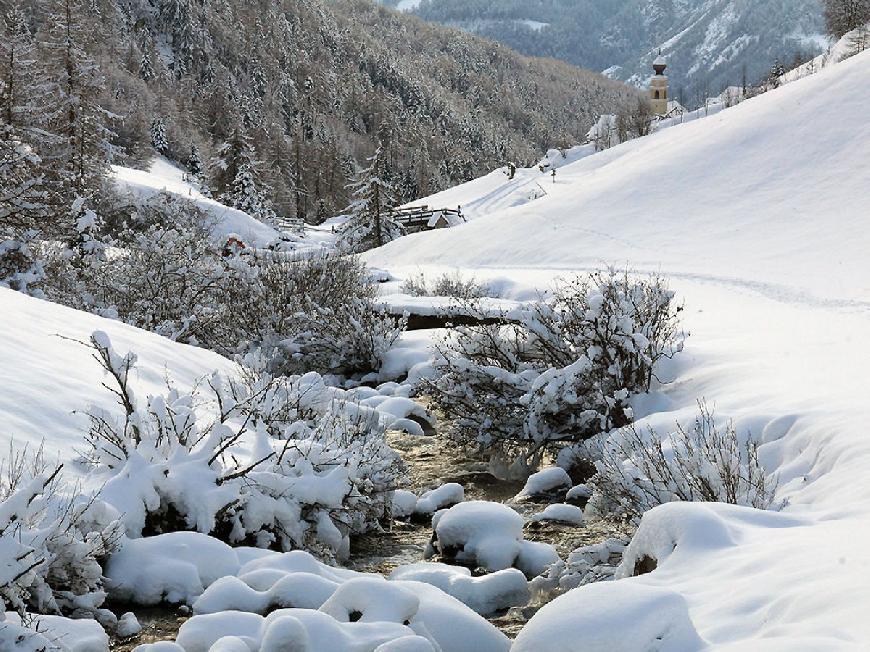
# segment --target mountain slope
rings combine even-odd
[[[609,263],[664,273],[685,305],[683,320],[691,333],[685,351],[666,372],[670,382],[636,407],[635,416],[664,436],[677,420],[690,421],[702,396],[741,433],[751,433],[761,441],[760,460],[779,479],[778,498],[788,502],[780,514],[716,504],[669,504],[647,513],[621,573],[631,576],[635,559],[647,554],[659,561],[654,573],[616,581],[606,603],[609,620],[630,632],[638,624],[631,610],[637,587],[653,587],[688,606],[684,618],[702,640],[680,650],[861,650],[870,638],[866,570],[870,562],[870,483],[868,479],[870,404],[862,394],[870,358],[870,273],[867,207],[870,203],[870,127],[865,118],[870,95],[870,51],[708,118],[665,130],[562,167],[545,197],[515,208],[492,206],[493,211],[457,228],[409,237],[368,254],[369,261],[399,274],[454,266],[481,279],[510,277],[501,287],[546,287],[555,276]],[[532,619],[514,646],[517,651],[571,649],[575,629],[602,593],[582,587],[572,591]],[[670,599],[647,604],[643,616],[669,618]]]
[[[867,58],[866,53],[803,80],[745,102],[709,118],[663,130],[560,168],[556,185],[545,179],[548,196],[513,209],[497,211],[454,229],[411,236],[379,250],[374,258],[397,265],[413,262],[483,266],[582,267],[629,257],[635,266],[650,270],[667,262],[669,271],[691,274],[713,274],[792,287],[793,293],[812,292],[817,300],[870,301],[870,269],[866,266],[864,228],[870,178],[867,163]],[[448,192],[441,203],[451,204]]]
[[[649,77],[651,64],[660,48],[671,63],[671,74],[675,95],[682,89],[684,102],[689,103],[729,85],[740,84],[744,73],[751,83],[767,72],[776,59],[791,61],[796,54],[816,54],[826,45],[820,0],[767,1],[762,0],[570,0],[566,2],[503,0],[425,0],[409,10],[427,19],[472,31],[507,44],[524,53],[558,58],[596,70],[607,70],[610,76],[643,85]]]
[[[261,4],[180,0],[71,1],[70,10],[79,27],[72,39],[98,62],[105,81],[98,96],[102,107],[121,117],[112,123],[125,156],[114,162],[126,165],[148,161],[157,149],[170,160],[184,165],[194,149],[215,197],[232,196],[237,167],[247,168],[255,187],[283,215],[303,217],[313,222],[338,214],[349,204],[348,185],[380,142],[388,153],[388,178],[403,201],[456,184],[508,160],[532,161],[550,147],[577,143],[600,114],[636,101],[633,89],[592,72],[558,62],[528,58],[492,42],[421,21],[364,0],[272,0]],[[24,9],[32,13],[35,33],[42,35],[55,4],[23,0]],[[256,217],[269,217],[266,206]]]

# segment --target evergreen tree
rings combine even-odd
[[[255,150],[248,136],[236,127],[230,140],[219,147],[216,157],[212,160],[212,166],[215,171],[215,186],[222,202],[246,212],[259,219],[266,220],[274,218],[274,213],[270,199],[271,189],[263,180],[257,163]]]
[[[44,186],[44,175],[42,161],[34,148],[51,140],[49,135],[42,127],[42,108],[39,103],[43,93],[43,85],[35,54],[35,43],[29,31],[25,16],[16,5],[3,18],[3,37],[0,43],[0,237],[18,235],[29,229],[46,229],[45,219],[48,214],[48,194]]]
[[[112,141],[115,135],[108,123],[116,117],[100,106],[100,97],[104,90],[104,80],[98,66],[85,49],[89,27],[85,24],[83,6],[79,0],[53,0],[40,40],[43,56],[51,82],[50,91],[51,111],[48,118],[52,133],[57,135],[56,142],[43,157],[51,173],[49,180],[58,192],[60,201],[66,203],[76,196],[91,197],[97,193],[115,151]]]
[[[339,245],[352,252],[359,252],[384,245],[404,234],[403,228],[393,219],[389,209],[395,202],[393,188],[386,180],[387,174],[384,149],[379,145],[374,155],[368,159],[370,166],[359,172],[356,181],[349,186],[354,200],[348,208],[349,217],[339,239]]]
[[[244,160],[239,165],[237,173],[229,189],[221,197],[221,202],[243,211],[260,220],[267,221],[274,219],[275,215],[268,197],[269,188],[258,182],[255,162],[251,160]]]
[[[155,75],[155,73],[148,48],[144,46],[139,68],[139,75],[143,80],[148,81],[152,79]]]
[[[150,128],[150,137],[152,146],[160,155],[167,156],[169,152],[169,144],[166,129],[165,121],[163,117],[157,117],[152,120]]]
[[[47,202],[48,194],[44,186],[44,178],[41,168],[41,161],[29,146],[17,140],[12,125],[7,124],[0,126],[0,239],[17,236],[28,230],[46,227],[45,218],[49,215]]]

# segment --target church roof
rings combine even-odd
[[[653,66],[667,66],[667,62],[665,58],[660,54],[658,56],[653,63]]]

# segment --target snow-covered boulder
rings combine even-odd
[[[527,576],[535,576],[558,558],[554,548],[548,544],[523,540],[523,517],[505,504],[482,501],[470,501],[456,505],[448,510],[437,513],[433,518],[434,537],[429,553],[438,552],[442,559],[473,567],[480,567],[490,572],[516,567],[523,571]]]
[[[583,522],[583,512],[581,508],[573,505],[562,503],[548,505],[544,510],[533,515],[530,519],[531,522],[538,522],[549,521],[573,525],[581,525]]]
[[[424,492],[419,498],[416,503],[414,514],[419,516],[430,515],[441,509],[448,508],[464,501],[464,488],[459,483],[446,483],[434,489]]]
[[[393,492],[391,507],[391,514],[394,519],[405,519],[413,515],[416,509],[418,500],[417,496],[413,493],[406,490],[398,489]]]
[[[531,475],[526,482],[524,488],[516,495],[515,500],[532,500],[551,499],[565,494],[565,492],[571,489],[573,484],[569,475],[563,468],[556,466],[546,468]]]
[[[487,616],[514,606],[521,606],[527,604],[530,595],[527,581],[524,574],[516,569],[506,569],[479,577],[472,577],[470,569],[445,564],[428,562],[419,562],[396,568],[390,575],[390,580],[409,580],[431,584],[457,599],[483,616]]]
[[[419,599],[411,592],[382,578],[371,576],[351,579],[340,586],[320,608],[322,612],[328,614],[340,622],[380,622],[409,623],[417,613],[419,606]]]
[[[172,603],[192,602],[211,584],[223,576],[236,574],[239,569],[239,561],[234,550],[223,542],[203,534],[191,532],[175,532],[147,538],[126,540],[121,549],[110,557],[105,566],[106,586],[112,599],[147,605],[154,605],[164,601]]]
[[[633,581],[629,582],[606,582],[589,585],[564,594],[538,611],[520,632],[511,648],[512,652],[572,652],[581,648],[585,652],[637,652],[643,650],[662,652],[685,652],[702,649],[705,645],[690,619],[685,599],[677,593],[667,589],[647,586]]]
[[[567,491],[565,495],[565,502],[569,504],[576,505],[582,508],[586,505],[592,496],[593,491],[587,484],[579,484]]]

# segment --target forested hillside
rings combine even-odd
[[[825,44],[822,3],[816,0],[421,0],[412,11],[428,20],[461,28],[499,41],[527,54],[553,57],[596,70],[607,70],[613,77],[637,83],[645,82],[650,72],[650,66],[660,47],[671,64],[669,72],[675,93],[681,91],[685,102],[717,92],[726,85],[742,83],[744,76],[753,83],[768,72],[777,59],[787,65],[795,59],[817,54]],[[396,0],[387,1],[407,9],[413,8]]]
[[[558,62],[527,59],[499,45],[395,13],[366,0],[267,0],[261,1],[193,0],[3,0],[5,36],[2,45],[3,108],[7,154],[34,177],[53,180],[51,204],[67,209],[76,196],[96,197],[109,160],[141,162],[158,153],[183,164],[222,201],[264,218],[276,213],[318,221],[343,209],[349,201],[346,186],[380,140],[387,155],[387,173],[401,199],[408,200],[471,178],[509,160],[531,161],[547,148],[578,142],[599,114],[634,99],[631,89],[597,75]]]

